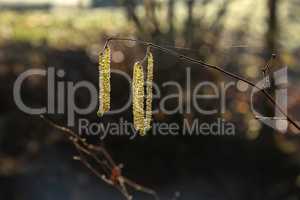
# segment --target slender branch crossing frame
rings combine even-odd
[[[238,75],[223,69],[220,67],[215,65],[209,64],[201,60],[198,60],[179,53],[175,51],[165,47],[155,44],[154,43],[136,39],[129,38],[115,37],[108,37],[105,43],[105,47],[106,46],[108,45],[110,41],[121,41],[136,42],[142,45],[153,48],[174,56],[178,58],[203,67],[217,71],[229,77],[243,82],[254,88],[258,89],[267,99],[270,104],[270,105],[275,107],[286,117],[287,121],[300,131],[300,125],[298,125],[296,121],[289,116],[276,102],[272,96],[265,90],[259,87],[254,83]],[[274,59],[274,56],[271,58]]]

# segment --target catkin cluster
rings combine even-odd
[[[151,129],[152,111],[152,93],[153,85],[152,87],[153,77],[153,56],[151,52],[147,50],[147,70],[146,83],[145,79],[143,67],[141,63],[137,62],[134,64],[133,75],[132,91],[133,97],[133,118],[135,128],[141,135],[145,135],[147,130]],[[111,89],[110,82],[110,62],[111,52],[110,47],[106,46],[103,52],[100,53],[99,58],[99,108],[97,114],[99,117],[110,110],[110,93]]]
[[[102,116],[104,113],[109,111],[110,109],[110,93],[111,89],[110,82],[110,53],[111,55],[109,46],[105,47],[104,52],[101,52],[99,56],[99,108],[97,114],[98,116]]]
[[[152,102],[153,94],[152,96],[153,80],[153,56],[151,52],[149,50],[148,55],[148,59],[147,74],[146,91],[146,108],[145,121],[145,125],[146,131],[150,129],[151,127],[152,111]]]
[[[133,97],[133,117],[134,125],[135,129],[141,133],[144,133],[145,130],[144,125],[144,74],[142,66],[139,61],[134,64],[133,75],[132,91]]]
[[[133,82],[132,86],[133,96],[133,110],[134,126],[137,131],[142,135],[145,135],[147,130],[151,129],[152,109],[152,93],[153,71],[153,57],[151,52],[149,51],[147,54],[148,61],[147,70],[146,91],[146,95],[145,96],[144,87],[144,73],[142,65],[138,62],[135,63],[133,73]],[[146,99],[146,109],[144,112],[145,102],[145,97]]]

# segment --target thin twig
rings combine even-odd
[[[299,130],[300,130],[300,126],[280,107],[269,93],[256,85],[256,84],[238,75],[231,72],[225,70],[220,67],[215,65],[209,64],[201,60],[198,60],[187,56],[170,49],[164,47],[153,43],[141,40],[129,38],[128,38],[111,37],[107,39],[107,44],[111,41],[127,41],[136,42],[140,44],[145,46],[149,46],[166,53],[174,56],[178,58],[201,66],[204,67],[215,70],[224,74],[229,77],[233,78],[233,79],[241,81],[255,88],[260,92],[267,98],[269,103],[271,103],[271,105],[275,107],[286,117],[287,121]]]
[[[103,146],[98,145],[98,146],[93,145],[86,142],[86,140],[82,138],[69,128],[59,125],[47,118],[43,115],[40,115],[40,118],[47,122],[51,126],[61,131],[67,137],[71,144],[73,144],[78,153],[79,156],[74,157],[74,160],[76,160],[83,164],[86,168],[90,170],[95,176],[99,178],[107,184],[112,186],[119,190],[124,197],[128,200],[132,200],[132,196],[129,193],[126,185],[130,187],[136,191],[145,193],[153,196],[157,200],[159,199],[155,191],[138,184],[124,176],[121,173],[120,165],[116,165],[114,161],[110,155]],[[91,164],[92,160],[97,166],[101,167],[103,172],[101,172]],[[117,169],[119,173],[117,175],[113,180],[112,178],[113,174],[113,170]],[[100,159],[100,156],[103,157],[103,160]],[[89,157],[90,161],[86,158]]]

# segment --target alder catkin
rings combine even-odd
[[[145,130],[144,123],[144,74],[142,66],[139,61],[134,64],[133,75],[132,91],[133,97],[133,116],[134,126],[137,131],[139,131],[140,134],[144,134]]]
[[[110,53],[110,49],[107,45],[107,48],[106,46],[103,53],[101,52],[99,56],[99,108],[97,114],[98,116],[102,116],[104,113],[109,111],[110,109],[110,92],[111,88],[110,83],[110,57],[111,57]]]
[[[153,78],[153,56],[151,52],[149,50],[147,57],[148,57],[147,62],[147,73],[146,98],[146,106],[145,123],[145,131],[149,130],[151,128],[152,112],[152,100],[153,94],[152,96]]]

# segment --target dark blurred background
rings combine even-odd
[[[36,116],[30,116],[19,111],[13,100],[13,83],[19,74],[31,68],[46,68],[51,66],[67,71],[63,81],[75,81],[87,80],[97,85],[97,56],[108,36],[133,37],[152,42],[165,46],[180,46],[179,52],[191,57],[204,60],[254,81],[261,78],[261,70],[273,53],[277,53],[279,61],[289,66],[289,114],[296,119],[300,119],[299,59],[300,53],[300,3],[296,0],[119,0],[52,0],[0,0],[0,200],[35,200],[46,199],[69,200],[119,199],[123,198],[117,191],[103,183],[78,163],[72,160],[75,150],[58,131],[50,127]],[[236,136],[145,136],[131,140],[126,136],[110,136],[104,140],[105,146],[117,162],[124,164],[124,174],[142,184],[155,189],[163,199],[209,200],[297,200],[300,196],[300,142],[297,130],[290,128],[287,134],[279,133],[255,120],[250,110],[249,93],[240,92],[235,88],[230,88],[226,97],[227,109],[226,113],[212,116],[204,116],[194,111],[188,115],[177,114],[169,115],[162,113],[154,115],[154,122],[175,122],[180,123],[185,119],[199,119],[203,122],[211,122],[220,115],[237,126]],[[192,84],[204,81],[225,82],[231,80],[218,73],[187,63],[159,51],[153,51],[155,59],[154,80],[158,85],[169,80],[174,80],[185,86],[185,68],[192,67]],[[133,63],[144,56],[145,47],[124,42],[112,42],[112,68],[131,73]],[[32,106],[45,106],[47,101],[46,80],[33,78],[28,80],[22,89],[23,100]],[[112,107],[119,107],[129,95],[128,85],[117,76],[112,76]],[[96,116],[96,111],[84,117],[93,122],[105,123],[119,120],[120,116],[128,120],[132,120],[131,109],[117,115],[109,115],[100,120]],[[270,114],[272,109],[268,105],[263,97],[257,97],[257,104],[261,111]],[[83,106],[88,103],[86,90],[76,94],[76,104]],[[66,115],[49,115],[53,120],[62,125],[66,125]],[[209,101],[201,103],[209,106],[219,107],[219,102]],[[90,142],[99,143],[99,137],[89,137]],[[165,87],[162,91],[164,95],[174,92]],[[150,199],[150,197],[137,194],[136,199]],[[168,107],[176,106],[176,100],[168,102]],[[153,107],[157,107],[159,102],[155,101]]]

